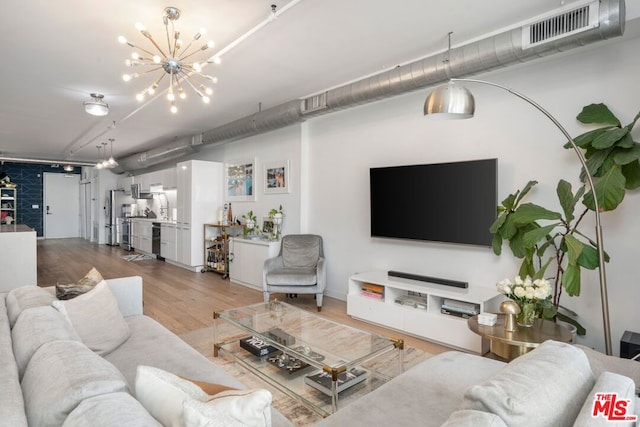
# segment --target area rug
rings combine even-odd
[[[273,406],[294,424],[301,427],[312,426],[321,420],[321,416],[296,400],[281,392],[255,375],[228,358],[213,356],[214,330],[212,326],[193,331],[180,335],[180,338],[210,360],[220,366],[228,373],[250,388],[265,388],[273,393]],[[406,346],[404,356],[404,366],[406,370],[429,358],[431,354],[415,348]],[[396,360],[397,354],[383,354],[374,363],[379,366],[397,366]],[[340,405],[347,405],[354,400],[349,398],[347,389],[340,394]],[[399,369],[394,368],[385,372],[392,377],[400,373]],[[310,387],[310,392],[314,391]]]
[[[144,254],[135,254],[131,255],[127,255],[120,257],[127,261],[132,262],[147,260],[156,259],[156,258],[157,257]]]

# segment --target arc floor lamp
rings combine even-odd
[[[452,79],[446,84],[438,87],[428,95],[424,105],[424,115],[436,115],[448,119],[464,119],[473,117],[475,110],[475,101],[471,92],[457,82],[475,83],[492,86],[506,91],[527,102],[548,118],[565,136],[573,149],[586,173],[585,173],[594,202],[596,229],[596,238],[599,267],[599,276],[602,310],[606,355],[612,355],[608,299],[603,241],[598,200],[596,196],[594,182],[588,170],[585,157],[565,128],[545,109],[527,96],[511,89],[495,83],[474,79]]]

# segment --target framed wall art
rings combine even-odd
[[[273,194],[290,193],[290,178],[289,180],[290,172],[290,162],[288,160],[284,161],[268,162],[264,164],[264,194]]]
[[[256,201],[254,184],[255,182],[255,177],[254,170],[255,160],[246,160],[227,163],[226,168],[226,199],[229,201]]]

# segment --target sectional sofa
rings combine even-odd
[[[57,301],[53,288],[25,287],[0,295],[0,425],[14,427],[48,425],[85,426],[159,426],[159,421],[150,415],[148,401],[144,405],[136,398],[138,366],[146,366],[167,374],[235,388],[244,389],[244,385],[185,343],[178,337],[142,312],[142,279],[136,276],[105,281],[122,316],[113,320],[103,314],[105,302],[73,299],[63,304]],[[290,422],[274,409],[267,407],[266,412],[273,426],[292,426]],[[74,300],[86,305],[82,308],[91,320],[73,324],[70,329],[68,319],[78,321],[77,307],[70,305]],[[172,403],[161,400],[173,394],[160,391],[158,401],[151,403],[164,410]],[[187,393],[203,395],[202,391],[194,391],[187,387]],[[158,388],[158,377],[150,388]],[[171,377],[166,381],[185,382]],[[97,324],[108,325],[96,331]],[[52,304],[62,306],[55,309]]]

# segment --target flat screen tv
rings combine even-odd
[[[491,246],[492,236],[488,229],[496,218],[497,194],[497,158],[459,162],[370,168],[370,189],[371,237],[379,237],[433,241],[485,246]]]

